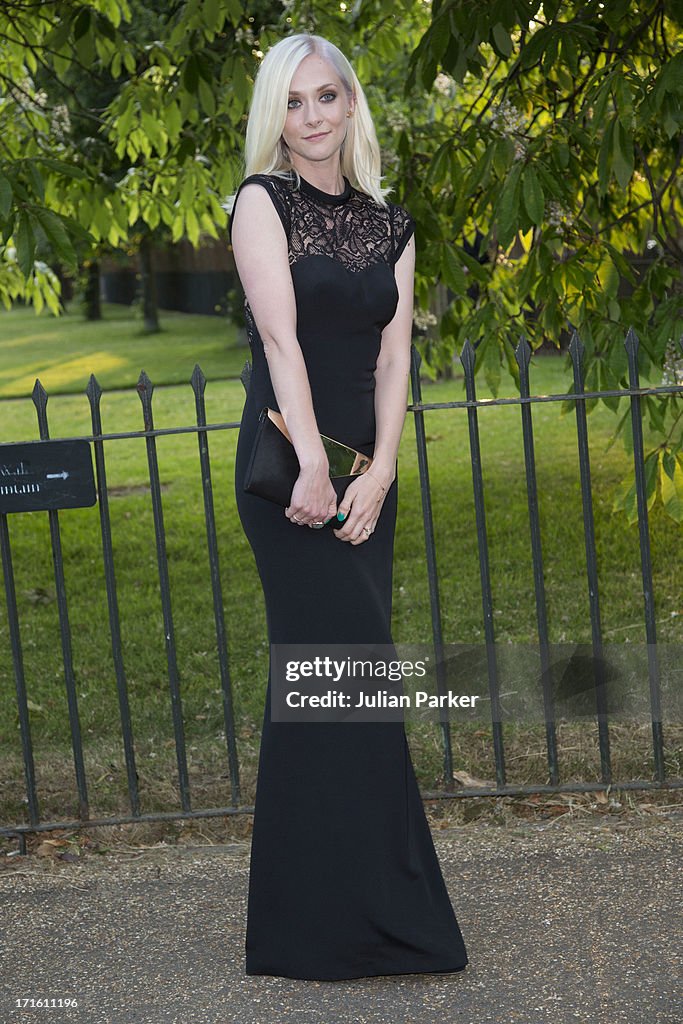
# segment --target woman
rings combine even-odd
[[[237,446],[235,484],[239,516],[253,550],[264,591],[270,644],[391,644],[392,561],[397,502],[397,451],[406,413],[413,303],[414,223],[405,209],[386,201],[381,182],[379,147],[365,95],[353,69],[338,48],[319,36],[302,34],[284,38],[265,55],[257,74],[246,134],[246,175],[235,196],[229,226],[235,261],[244,290],[252,370]],[[413,770],[403,722],[271,721],[271,659],[261,741],[251,853],[246,938],[246,973],[324,980],[404,973],[460,971],[469,961],[443,880]],[[283,414],[301,469],[286,509],[242,489],[260,411],[265,405]],[[320,432],[374,458],[369,470],[350,481],[338,505]]]

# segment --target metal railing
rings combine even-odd
[[[583,346],[575,332],[569,348],[573,366],[573,392],[543,396],[530,394],[529,369],[531,350],[523,338],[516,351],[521,384],[519,397],[477,400],[475,389],[475,349],[467,342],[460,357],[465,377],[466,400],[428,403],[422,401],[419,354],[413,346],[411,372],[412,402],[408,407],[414,418],[423,518],[433,646],[439,690],[443,690],[444,641],[424,414],[428,411],[465,408],[467,413],[496,783],[495,787],[465,787],[422,795],[433,798],[512,795],[530,793],[601,790],[610,785],[625,789],[678,788],[683,781],[666,777],[641,412],[642,397],[657,394],[683,395],[683,386],[639,387],[638,339],[631,328],[625,340],[629,371],[629,389],[585,391],[582,362]],[[109,625],[127,780],[130,814],[91,819],[76,689],[58,509],[48,511],[66,691],[79,809],[78,820],[43,822],[40,814],[7,512],[0,513],[0,545],[26,790],[27,822],[0,827],[0,835],[18,837],[23,852],[26,834],[63,828],[222,816],[254,812],[252,806],[242,805],[228,645],[225,625],[209,449],[209,433],[239,428],[239,422],[207,423],[204,396],[207,379],[197,365],[190,381],[195,397],[195,424],[155,430],[152,409],[153,385],[143,370],[136,385],[142,406],[143,430],[104,434],[100,410],[101,388],[93,374],[86,389],[93,433],[63,440],[87,441],[93,445]],[[610,754],[609,718],[600,670],[603,640],[600,611],[586,400],[614,396],[630,400],[649,682],[654,780],[613,781]],[[596,670],[595,693],[602,782],[560,783],[556,728],[549,678],[549,640],[535,461],[532,405],[558,401],[575,403],[577,438],[592,641]],[[519,406],[522,424],[539,655],[542,672],[549,785],[508,785],[499,698],[500,692],[478,419],[482,409],[503,405]],[[106,440],[145,438],[177,768],[180,808],[167,812],[142,814],[116,585],[104,445]],[[166,544],[163,505],[156,445],[159,435],[196,433],[203,492],[204,513],[212,592],[230,792],[230,806],[192,810]],[[48,441],[47,393],[37,379],[33,392],[41,441]],[[444,778],[453,779],[453,760],[449,722],[441,722]],[[250,369],[248,362],[241,377],[247,388]]]

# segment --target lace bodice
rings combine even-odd
[[[370,197],[354,188],[345,176],[345,190],[337,196],[323,192],[301,177],[301,189],[296,189],[296,180],[292,172],[287,177],[254,173],[243,180],[236,195],[233,211],[241,188],[248,183],[255,182],[264,186],[272,199],[288,239],[290,265],[304,257],[312,255],[327,255],[342,262],[349,271],[358,272],[381,260],[393,268],[414,230],[414,220],[404,208],[389,202],[386,208],[380,206]],[[232,224],[231,212],[229,230]]]
[[[386,207],[379,206],[370,196],[354,188],[345,176],[345,190],[337,195],[325,193],[301,177],[301,187],[297,188],[295,175],[291,172],[284,177],[272,174],[253,174],[245,178],[237,191],[228,223],[228,230],[231,237],[233,215],[242,186],[255,181],[267,190],[282,223],[287,239],[290,266],[308,256],[325,255],[341,263],[349,272],[358,273],[382,261],[393,270],[415,228],[413,217],[402,207],[389,201]],[[248,336],[251,340],[257,332],[253,314],[245,297],[244,308]]]

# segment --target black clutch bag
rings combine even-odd
[[[244,487],[245,491],[286,507],[290,504],[292,491],[300,472],[298,459],[281,414],[265,406],[260,413],[258,426],[245,476]],[[353,478],[367,471],[372,463],[372,458],[340,442],[321,434],[323,445],[328,458],[331,481],[339,499]]]

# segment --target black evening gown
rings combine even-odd
[[[465,946],[442,875],[414,772],[403,722],[271,722],[271,680],[269,671],[259,760],[250,862],[246,940],[246,974],[321,980],[335,980],[379,975],[460,971],[468,962]],[[247,182],[257,181],[269,193],[286,231],[297,310],[297,338],[303,350],[319,431],[372,455],[375,433],[374,374],[383,329],[393,318],[399,297],[393,268],[415,227],[409,212],[394,203],[384,208],[346,181],[343,194],[329,195],[289,172],[286,176],[257,174],[244,178],[236,197]],[[244,303],[253,366],[237,444],[235,486],[238,511],[263,584],[269,644],[391,644],[392,571],[398,475],[388,490],[377,525],[369,540],[356,546],[335,538],[331,524],[319,530],[293,525],[278,505],[243,491],[243,480],[261,407],[278,409],[261,340],[249,304]]]

